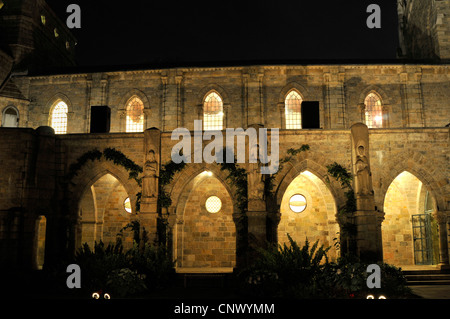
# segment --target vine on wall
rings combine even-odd
[[[342,188],[346,190],[345,193],[346,199],[345,204],[339,207],[337,215],[338,221],[341,226],[341,241],[338,248],[339,248],[346,253],[354,253],[356,243],[355,238],[357,230],[353,218],[353,214],[356,210],[356,200],[352,184],[352,175],[348,172],[346,168],[335,162],[332,164],[326,166],[329,174],[340,183]],[[329,177],[326,175],[326,181],[330,183]]]
[[[274,180],[276,176],[283,168],[285,163],[289,162],[293,157],[302,152],[304,152],[310,149],[310,147],[308,144],[304,144],[300,147],[295,149],[290,147],[287,151],[287,155],[280,160],[279,161],[279,166],[277,172],[273,174],[266,176],[265,181],[264,179],[265,184],[264,191],[266,198],[271,198],[274,194],[273,195]]]
[[[127,170],[129,174],[129,179],[134,179],[140,187],[143,180],[138,175],[143,172],[143,168],[130,159],[123,153],[119,151],[114,148],[105,148],[102,152],[96,149],[87,152],[80,156],[74,163],[69,166],[68,174],[66,175],[66,179],[69,181],[78,174],[78,171],[90,160],[92,161],[104,159],[111,161],[116,165],[121,166]],[[139,211],[140,209],[140,204],[141,194],[140,192],[136,194],[137,199],[136,202],[136,210]]]

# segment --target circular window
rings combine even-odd
[[[124,208],[127,213],[131,213],[132,212],[131,207],[131,203],[129,198],[126,198],[123,204],[124,206]]]
[[[219,197],[215,196],[211,196],[209,197],[208,197],[205,203],[206,210],[210,213],[215,213],[219,212],[222,206],[222,203]]]
[[[304,211],[306,208],[306,199],[303,195],[299,194],[296,194],[292,196],[289,201],[289,205],[291,210],[296,213],[300,213]]]

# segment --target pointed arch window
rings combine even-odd
[[[302,99],[299,93],[295,90],[291,90],[286,96],[285,101],[285,113],[286,129],[301,129],[301,107]]]
[[[134,95],[128,102],[126,108],[126,132],[142,132],[144,129],[144,105],[141,99]]]
[[[381,99],[379,95],[371,91],[366,97],[364,101],[365,107],[365,124],[370,128],[383,128],[383,121],[382,106]]]
[[[223,101],[220,95],[216,92],[211,92],[204,98],[203,109],[203,120],[204,130],[223,130],[223,119],[224,115],[223,110]]]
[[[63,101],[59,101],[53,108],[51,114],[51,121],[50,125],[54,130],[56,135],[57,134],[66,134],[67,132],[67,118],[68,108],[67,104]]]

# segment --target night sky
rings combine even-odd
[[[384,61],[395,59],[398,42],[396,0],[330,0],[314,1],[294,0],[210,1],[143,1],[131,0],[121,1],[99,0],[46,0],[64,23],[70,14],[65,11],[69,4],[76,3],[81,7],[81,28],[72,30],[78,42],[76,49],[77,61],[80,66],[114,66],[170,63],[178,65],[226,63],[233,64],[258,62],[265,63],[275,62],[298,63],[305,61],[343,61],[347,60]],[[381,29],[369,29],[366,25],[366,19],[370,14],[365,11],[370,3],[377,3],[381,8]]]

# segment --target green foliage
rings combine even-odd
[[[89,151],[85,153],[77,159],[77,161],[69,166],[68,174],[66,176],[66,180],[70,181],[86,163],[88,161],[100,160],[103,156],[106,160],[112,161],[115,165],[119,165],[123,167],[128,171],[129,175],[129,179],[134,179],[140,187],[142,183],[142,179],[138,175],[143,172],[143,168],[135,163],[124,154],[114,148],[105,148],[102,152],[96,149]],[[136,210],[139,211],[140,209],[140,205],[141,193],[137,194]]]
[[[341,184],[341,187],[346,190],[345,193],[346,200],[345,204],[338,208],[337,218],[341,227],[341,239],[343,242],[338,244],[337,248],[342,249],[345,254],[353,251],[355,247],[355,241],[354,237],[356,236],[357,228],[350,218],[356,210],[356,199],[352,185],[352,174],[346,170],[348,169],[335,162],[327,166],[328,173]],[[325,177],[328,183],[330,182],[328,176]]]
[[[340,182],[342,187],[352,189],[352,184],[351,186],[352,179],[352,175],[348,172],[346,168],[345,168],[341,165],[335,162],[333,164],[327,165],[327,167],[328,173],[338,181]]]
[[[412,293],[406,285],[406,279],[399,268],[383,263],[379,263],[381,270],[381,288],[367,288],[367,279],[370,274],[366,272],[369,264],[361,261],[357,257],[348,256],[340,258],[335,262],[329,262],[327,256],[329,248],[325,248],[316,242],[311,246],[308,241],[301,247],[288,236],[289,244],[260,250],[260,256],[253,265],[244,270],[239,276],[242,281],[242,290],[248,295],[262,297],[296,298],[303,299],[313,298],[334,299],[361,298],[365,299],[368,294],[383,295],[389,298],[407,298]]]
[[[241,277],[244,283],[244,289],[249,292],[258,296],[265,297],[271,296],[285,298],[305,298],[318,296],[321,288],[317,286],[318,278],[328,263],[328,259],[326,254],[329,249],[319,245],[318,240],[312,245],[306,240],[304,246],[300,247],[288,234],[289,245],[273,246],[266,250],[260,249],[260,258],[251,266],[242,273]]]
[[[236,159],[234,159],[232,163],[228,163],[224,160],[221,164],[221,170],[227,170],[228,172],[227,181],[232,185],[236,186],[236,198],[238,205],[239,210],[243,213],[247,210],[248,200],[248,192],[247,175],[247,171],[243,168],[236,165]],[[230,151],[226,147],[225,146],[222,151],[222,155],[218,154],[218,156],[224,156],[221,158],[226,158],[226,152]]]
[[[277,172],[273,174],[267,175],[264,181],[265,185],[264,186],[264,193],[266,197],[266,198],[270,198],[273,196],[273,192],[274,182],[276,176],[283,168],[285,163],[289,162],[293,157],[302,152],[304,152],[310,149],[310,146],[307,144],[303,144],[302,146],[296,149],[290,148],[286,151],[288,155],[279,160],[279,166]]]
[[[159,183],[158,206],[166,208],[173,204],[169,194],[165,191],[164,187],[171,183],[175,174],[185,168],[186,165],[185,160],[177,164],[171,160],[167,163],[162,166],[159,175]]]
[[[145,291],[147,287],[144,281],[147,275],[141,274],[137,274],[139,273],[128,268],[123,268],[121,269],[115,269],[110,272],[108,276],[106,285],[109,287],[108,291],[114,296],[123,297],[133,295]]]
[[[383,295],[389,298],[406,298],[411,294],[411,290],[406,285],[406,280],[400,268],[384,263],[378,263],[381,271],[381,288],[367,288],[367,278],[371,274],[367,272],[368,263],[363,262],[359,259],[353,256],[346,256],[339,258],[337,262],[329,265],[326,269],[323,276],[326,282],[328,294],[330,298],[366,298],[368,294],[378,295]]]
[[[173,268],[174,264],[165,248],[148,244],[145,229],[140,226],[139,222],[135,221],[122,228],[118,235],[118,239],[115,244],[111,243],[106,246],[102,241],[95,243],[92,250],[86,242],[76,253],[73,262],[80,266],[82,274],[82,288],[86,293],[86,297],[91,293],[100,289],[119,297],[128,297],[134,294],[161,288],[170,284],[174,274]],[[134,243],[131,249],[124,251],[121,238],[124,230],[129,229],[133,232]]]

